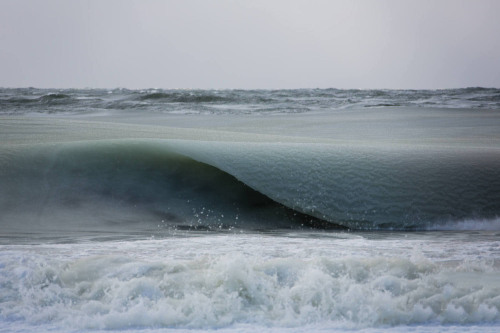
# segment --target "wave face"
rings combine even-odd
[[[166,90],[160,89],[138,90],[117,89],[113,90],[89,89],[78,90],[68,89],[61,90],[27,88],[23,89],[0,89],[0,114],[52,113],[65,114],[121,113],[140,109],[142,113],[205,114],[268,114],[301,113],[359,108],[403,107],[465,108],[484,109],[500,109],[500,89],[490,88],[475,88],[432,90],[353,90],[329,89],[267,90]]]
[[[106,141],[73,143],[25,148],[3,165],[0,180],[2,187],[0,194],[1,220],[4,230],[31,231],[37,226],[40,231],[67,230],[111,230],[121,227],[126,232],[164,227],[191,228],[291,228],[303,225],[320,227],[339,226],[355,229],[428,229],[444,224],[450,225],[471,218],[493,220],[500,215],[500,157],[490,153],[457,151],[452,149],[415,151],[402,148],[353,147],[340,145],[210,142],[178,140],[110,140]]]
[[[455,222],[471,217],[493,219],[500,215],[500,159],[498,153],[476,151],[472,152],[450,149],[426,149],[420,150],[400,148],[290,144],[239,144],[227,143],[208,149],[207,145],[192,145],[185,143],[182,149],[195,158],[225,170],[252,187],[287,206],[307,214],[354,229],[425,229],[438,223]]]

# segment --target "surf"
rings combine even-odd
[[[35,246],[0,246],[0,286],[0,313],[3,327],[14,330],[30,331],[43,329],[59,332],[70,330],[162,331],[166,329],[223,329],[247,332],[263,329],[273,330],[320,331],[331,330],[350,331],[354,329],[431,331],[445,328],[455,331],[457,325],[465,331],[496,332],[500,318],[498,266],[498,239],[498,235],[462,234],[461,238],[449,238],[451,233],[402,237],[392,234],[374,234],[352,233],[298,233],[289,232],[276,236],[248,233],[237,236],[218,233],[207,234],[202,237],[190,236],[156,240],[96,242],[90,244],[43,244]],[[483,257],[477,258],[478,247]]]

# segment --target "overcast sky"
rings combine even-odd
[[[287,0],[243,1],[216,0],[142,1],[82,1],[0,0],[0,87],[83,88],[266,88],[449,88],[475,86],[500,87],[500,0],[441,0],[291,1]]]

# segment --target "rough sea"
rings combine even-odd
[[[286,90],[209,90],[45,89],[0,89],[0,332],[285,332],[500,332],[500,89],[474,88],[443,90],[364,90],[314,89]]]

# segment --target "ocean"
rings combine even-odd
[[[256,332],[498,332],[500,328],[500,89],[474,88],[439,90],[364,90],[318,89],[278,90],[140,90],[0,88],[0,332]]]

